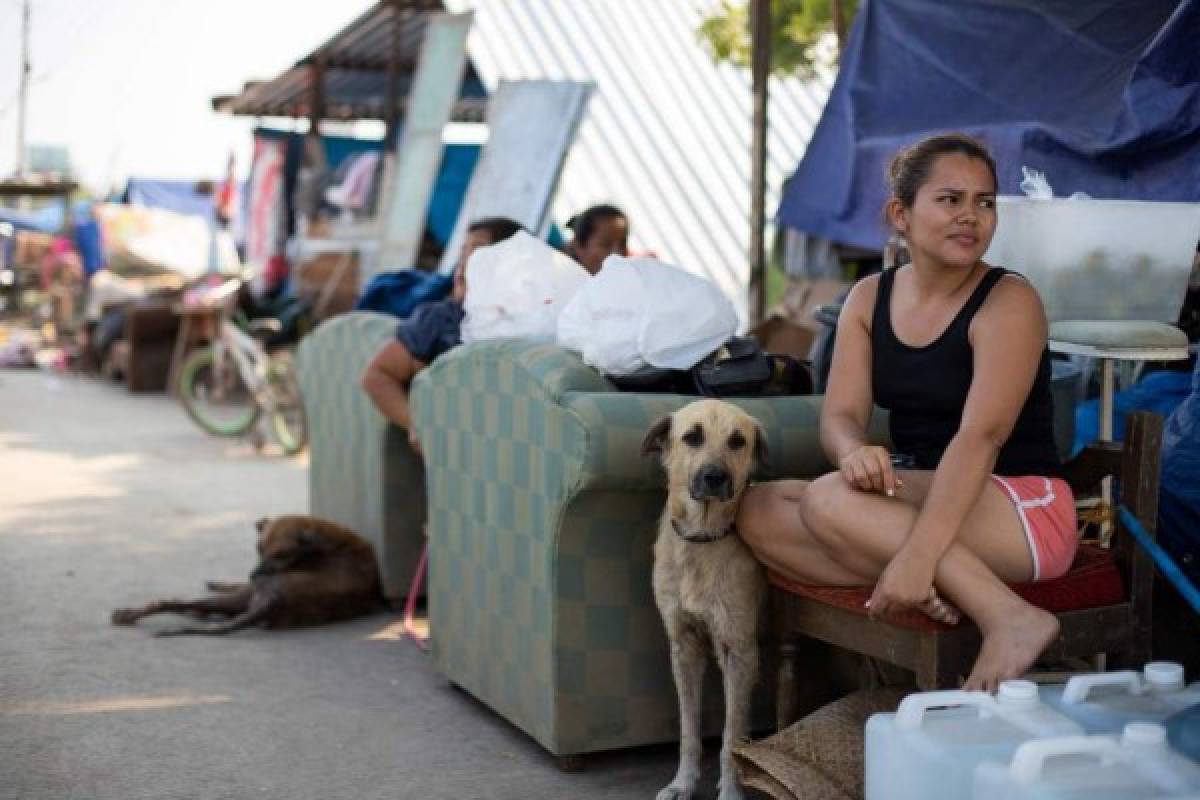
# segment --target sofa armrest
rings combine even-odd
[[[615,387],[599,372],[585,364],[578,354],[552,344],[513,339],[502,339],[478,342],[457,347],[440,356],[430,367],[418,375],[414,381],[413,402],[419,404],[422,383],[440,380],[438,376],[444,373],[494,369],[488,365],[506,364],[528,375],[548,402],[561,403],[566,394],[573,391],[596,392],[616,392]],[[494,380],[505,381],[509,378],[497,370]]]
[[[652,423],[699,398],[679,395],[618,393],[609,394],[572,392],[564,400],[564,405],[577,417],[588,437],[580,472],[581,489],[649,490],[662,488],[661,470],[657,459],[641,456],[641,444]],[[768,456],[759,479],[813,478],[833,469],[819,442],[819,420],[823,395],[779,397],[739,397],[726,399],[757,419],[767,436]],[[887,444],[887,413],[876,408],[869,433],[871,441]]]
[[[387,597],[401,598],[409,586],[424,543],[423,527],[425,518],[424,471],[421,459],[411,450],[405,431],[390,424],[374,406],[360,383],[364,369],[377,352],[394,337],[397,321],[394,316],[372,312],[353,312],[329,318],[301,340],[297,353],[297,370],[309,428],[309,513],[340,523],[366,538],[376,549]]]

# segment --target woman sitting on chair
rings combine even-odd
[[[867,607],[875,619],[913,607],[948,625],[958,622],[960,609],[982,630],[983,646],[964,688],[994,690],[999,682],[1025,673],[1059,632],[1056,617],[1023,601],[1005,584],[1058,578],[1070,568],[1078,541],[1072,491],[1062,479],[1053,437],[1047,323],[1038,294],[1022,277],[981,261],[996,228],[996,169],[990,154],[979,141],[958,134],[931,137],[896,155],[889,170],[892,195],[885,208],[887,220],[908,245],[912,263],[862,280],[852,289],[842,312],[819,429],[823,449],[839,470],[812,481],[777,481],[749,489],[736,526],[764,565],[800,583],[834,586],[876,585]],[[874,404],[890,410],[890,433],[898,455],[866,442],[868,424]]]

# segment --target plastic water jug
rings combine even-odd
[[[1044,701],[1081,724],[1087,733],[1120,733],[1129,722],[1164,722],[1168,717],[1200,702],[1200,682],[1189,687],[1184,685],[1184,671],[1182,665],[1172,662],[1152,662],[1146,664],[1142,672],[1122,671],[1073,676],[1066,684],[1042,687],[1041,696]]]
[[[1200,797],[1200,766],[1168,747],[1165,727],[1152,723],[1130,723],[1120,738],[1110,735],[1078,736],[1035,740],[1019,745],[1009,763],[985,762],[975,770],[974,800],[1161,800]]]
[[[1168,733],[1168,740],[1172,748],[1200,763],[1200,704],[1190,707],[1168,718],[1164,723]]]
[[[895,713],[874,715],[867,721],[865,737],[865,800],[927,800],[931,798],[969,798],[975,766],[986,760],[1007,761],[1020,744],[1036,737],[1083,735],[1082,727],[1039,700],[1037,686],[1030,681],[1004,681],[995,697],[984,692],[946,691],[913,694],[904,699]]]

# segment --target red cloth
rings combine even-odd
[[[268,291],[272,291],[290,275],[290,265],[287,259],[281,255],[273,255],[268,259],[264,275],[264,288]]]
[[[1127,594],[1111,551],[1087,544],[1079,546],[1073,565],[1066,575],[1049,581],[1011,585],[1014,592],[1034,606],[1053,612],[1059,612],[1098,607],[1124,602]],[[799,584],[770,571],[767,578],[772,585],[791,593],[866,616],[867,611],[864,605],[871,595],[872,587],[824,587]],[[950,629],[918,611],[910,611],[888,618],[888,622],[902,628],[931,632]]]

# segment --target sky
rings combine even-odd
[[[221,177],[230,150],[237,154],[239,174],[247,171],[254,118],[238,118],[211,111],[211,96],[238,92],[247,80],[275,77],[374,4],[372,0],[31,0],[31,65],[27,130],[28,144],[67,145],[77,176],[91,189],[102,192],[123,184],[128,176],[195,179]],[[0,0],[0,176],[12,174],[16,161],[17,100],[20,53],[21,0]]]

